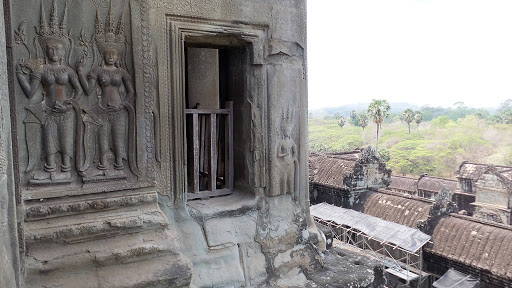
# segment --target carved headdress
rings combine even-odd
[[[104,50],[108,48],[116,49],[119,54],[123,52],[125,45],[124,26],[122,14],[120,16],[116,27],[113,15],[113,5],[111,1],[109,10],[105,25],[103,23],[100,18],[99,11],[97,11],[96,17],[95,30],[95,34],[94,38],[97,46],[101,54],[103,54]]]
[[[46,17],[44,11],[43,1],[41,1],[41,9],[39,31],[36,27],[37,39],[40,44],[43,51],[48,43],[61,43],[66,50],[69,46],[71,40],[70,35],[70,31],[67,30],[67,3],[60,23],[58,21],[58,15],[57,6],[55,0],[54,0],[51,11],[49,25],[48,25],[46,21]]]
[[[294,112],[291,107],[289,107],[285,110],[283,110],[281,117],[281,128],[283,135],[284,137],[285,135],[284,134],[290,133],[293,128],[294,114]]]

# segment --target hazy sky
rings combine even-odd
[[[385,99],[391,102],[407,102],[415,104],[451,107],[456,101],[463,101],[467,106],[480,107],[497,106],[506,99],[512,98],[512,0],[310,0],[307,2],[308,24],[308,70],[309,108],[331,107],[361,102],[369,102],[372,98]]]

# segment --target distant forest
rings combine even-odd
[[[460,102],[455,104],[453,108],[448,108],[424,106],[419,108],[405,103],[389,104],[389,111],[382,118],[380,126],[378,147],[381,158],[385,160],[395,175],[404,175],[417,176],[423,173],[441,177],[454,178],[455,172],[462,161],[467,160],[472,162],[502,165],[512,165],[512,99],[501,103],[498,109],[477,109],[468,107]],[[309,152],[336,152],[349,151],[359,147],[375,146],[377,125],[371,116],[367,103],[348,107],[328,108],[318,111],[309,111]]]

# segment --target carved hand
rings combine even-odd
[[[24,61],[24,59],[20,59],[19,63],[16,66],[16,74],[25,74],[25,71],[24,73],[22,64]]]
[[[63,105],[57,102],[55,104],[53,108],[54,113],[55,112],[62,113],[69,111],[72,107],[71,102],[71,100],[66,100]]]
[[[21,72],[26,73],[24,69],[28,69],[35,75],[40,75],[43,71],[43,67],[42,63],[40,59],[20,59],[16,69],[16,73]]]
[[[124,107],[125,106],[121,105],[116,106],[109,103],[107,104],[107,108],[109,111],[116,112],[121,111]]]

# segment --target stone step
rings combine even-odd
[[[124,191],[116,193],[108,193],[77,196],[66,199],[52,199],[25,201],[25,217],[26,221],[31,221],[59,217],[65,217],[71,215],[89,213],[95,213],[101,211],[111,210],[126,207],[145,205],[151,203],[157,203],[157,194],[155,191],[139,192],[129,192]]]
[[[26,222],[25,227],[25,240],[28,246],[36,242],[45,242],[68,243],[88,241],[97,239],[114,237],[118,235],[163,229],[168,226],[168,221],[156,203],[150,203],[145,205],[133,207],[123,207],[118,209],[102,211],[95,213],[90,213],[70,215],[65,217],[58,217]]]
[[[86,242],[60,245],[46,245],[34,247],[28,251],[25,259],[26,263],[26,287],[109,287],[113,288],[124,287],[188,287],[191,280],[191,265],[190,261],[174,250],[170,245],[168,231],[153,231],[145,233],[122,235],[112,238]]]

